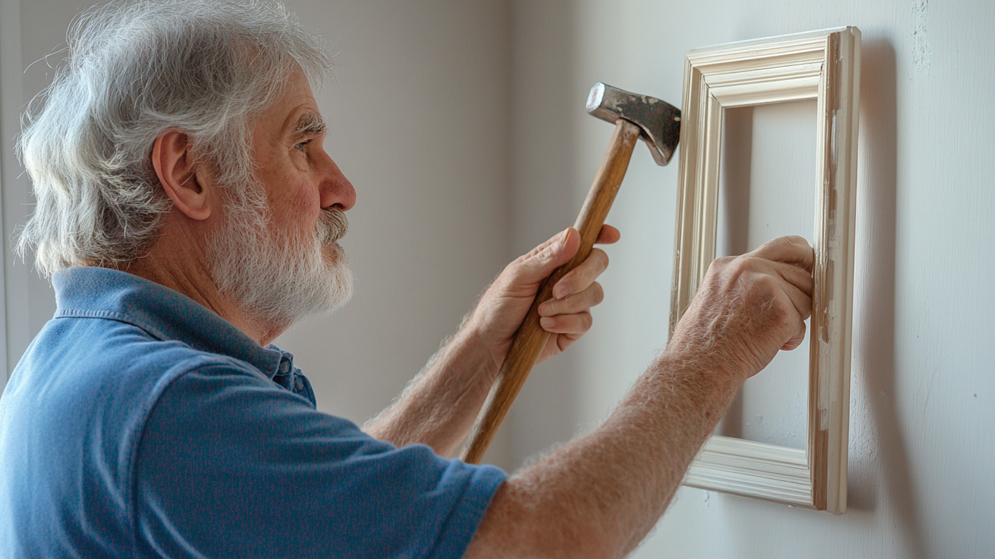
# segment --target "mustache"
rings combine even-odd
[[[329,245],[335,243],[346,234],[348,227],[348,220],[344,211],[336,207],[332,207],[323,210],[317,225],[318,241],[323,245]]]

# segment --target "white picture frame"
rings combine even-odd
[[[804,450],[715,435],[704,446],[684,479],[685,485],[763,499],[842,514],[846,509],[854,221],[860,54],[860,31],[854,27],[844,27],[692,50],[686,57],[682,118],[674,270],[671,302],[670,333],[687,307],[715,254],[723,113],[724,109],[812,99],[817,103],[817,153],[812,185],[815,190],[815,290],[810,330],[810,343],[807,446]]]

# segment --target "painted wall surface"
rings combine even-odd
[[[817,123],[815,99],[805,101],[727,109],[724,118],[722,157],[719,176],[718,213],[715,256],[738,255],[755,249],[765,242],[780,236],[794,234],[804,236],[811,245],[815,238],[815,183]],[[718,431],[723,435],[803,449],[807,442],[808,347],[811,321],[809,319],[802,350],[779,353],[761,374],[748,379],[726,414]]]
[[[571,162],[559,181],[547,182],[543,162],[514,157],[516,219],[536,228],[546,216],[521,211],[523,191],[531,199],[572,201],[571,218],[598,165],[610,133],[608,126],[583,114],[584,94],[596,80],[680,103],[684,54],[691,48],[843,25],[859,26],[863,40],[849,470],[849,511],[842,517],[685,487],[636,557],[865,557],[904,558],[995,557],[995,468],[995,365],[991,255],[995,252],[995,176],[991,164],[995,110],[989,100],[995,82],[995,5],[987,1],[917,0],[798,2],[775,0],[702,0],[691,2],[648,0],[587,1],[546,3],[513,2],[513,75],[541,81],[514,81],[514,154],[557,146]],[[577,370],[557,376],[566,386],[538,382],[526,387],[529,405],[516,410],[516,421],[530,430],[526,448],[516,445],[516,452],[541,448],[570,430],[586,428],[601,420],[665,342],[672,266],[676,164],[659,169],[639,147],[608,221],[621,228],[624,240],[608,251],[613,263],[603,279],[607,300],[595,313],[595,328],[572,358]],[[572,112],[561,128],[534,121],[533,114],[559,113],[569,103]],[[569,93],[562,98],[539,99],[526,93],[539,89]],[[568,393],[571,404],[562,409],[543,408],[544,401],[561,402]],[[554,56],[559,70],[543,74]],[[525,97],[527,114],[516,102]]]

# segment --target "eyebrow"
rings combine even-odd
[[[313,112],[306,112],[300,116],[295,125],[291,136],[294,141],[306,137],[324,134],[327,128],[326,123],[322,120],[320,116]]]

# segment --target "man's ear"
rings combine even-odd
[[[209,218],[212,212],[212,198],[209,185],[205,185],[201,178],[205,178],[196,159],[191,152],[189,139],[186,134],[171,128],[158,136],[154,143],[151,156],[154,169],[165,192],[177,209],[191,219],[200,221]]]

